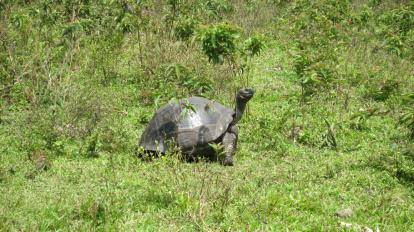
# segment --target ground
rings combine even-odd
[[[293,79],[294,75],[285,69],[287,56],[282,49],[272,44],[259,58],[255,59],[250,81],[256,93],[240,126],[240,140],[233,167],[224,167],[217,163],[186,163],[168,155],[150,162],[141,161],[131,152],[110,153],[104,152],[95,158],[64,156],[53,158],[48,169],[35,170],[33,164],[24,154],[14,149],[15,138],[7,135],[6,127],[0,129],[3,139],[0,143],[2,148],[0,182],[0,230],[8,231],[13,230],[40,231],[53,230],[186,231],[196,230],[209,231],[336,231],[346,230],[338,225],[345,222],[386,231],[414,231],[414,200],[412,185],[406,183],[384,162],[396,155],[399,144],[395,142],[401,135],[400,129],[389,116],[373,116],[367,122],[369,130],[354,130],[348,125],[351,115],[360,108],[370,106],[382,107],[381,102],[362,103],[355,99],[350,99],[349,110],[337,102],[319,100],[301,107],[298,95],[300,89]],[[129,132],[128,136],[130,144],[137,141],[146,124],[139,122],[140,118],[153,114],[153,107],[136,105],[124,108],[125,116],[120,118]],[[329,138],[329,130],[324,119],[334,126],[337,147],[324,146],[322,134]],[[352,207],[353,215],[344,218],[336,216],[336,211]],[[217,99],[226,102],[227,98]]]

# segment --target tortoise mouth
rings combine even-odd
[[[252,98],[254,94],[254,90],[251,88],[243,88],[239,90],[238,94],[238,98],[244,100],[250,100],[250,98]]]

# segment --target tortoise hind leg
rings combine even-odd
[[[224,157],[222,161],[222,164],[226,166],[232,166],[233,164],[233,157],[236,150],[237,144],[238,135],[238,131],[237,126],[233,125],[229,130],[230,131],[226,132],[223,138],[224,153]]]

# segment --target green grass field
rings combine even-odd
[[[145,38],[131,28],[127,35],[106,33],[109,23],[88,32],[79,30],[63,48],[58,43],[64,23],[48,23],[49,35],[36,30],[36,16],[29,18],[31,9],[47,3],[43,0],[30,3],[2,3],[0,9],[5,13],[1,20],[4,52],[0,51],[1,70],[0,145],[0,231],[368,231],[365,227],[380,231],[414,231],[414,149],[410,126],[401,122],[401,115],[409,115],[411,105],[402,99],[413,92],[413,73],[410,32],[401,33],[402,46],[391,43],[379,47],[382,37],[378,35],[375,15],[406,7],[411,6],[408,2],[370,1],[353,1],[349,15],[344,16],[345,28],[333,24],[342,39],[323,40],[333,29],[324,21],[341,8],[330,1],[245,1],[213,1],[217,10],[207,17],[191,10],[191,0],[178,4],[185,9],[168,15],[189,14],[206,24],[229,20],[243,29],[242,37],[253,31],[263,32],[268,47],[249,61],[250,71],[246,74],[234,74],[238,60],[215,64],[209,62],[196,42],[185,42],[172,39],[159,19],[167,8],[160,8],[150,0],[143,13],[148,19]],[[234,165],[230,167],[208,162],[188,163],[171,154],[151,161],[143,161],[136,157],[134,151],[143,130],[156,109],[173,97],[195,95],[202,85],[211,87],[203,94],[227,105],[233,105],[232,89],[247,82],[256,90],[243,119],[239,124],[240,134]],[[307,13],[322,6],[328,9],[326,18],[318,18],[309,38],[293,25],[303,21]],[[351,207],[353,214],[345,217],[337,216],[337,211]],[[74,4],[70,16],[74,18],[77,8],[80,19],[83,11]],[[44,40],[54,45],[30,46]],[[56,3],[55,9],[66,9],[63,3]],[[392,44],[400,53],[388,50]],[[414,21],[407,30],[414,32]],[[298,43],[306,47],[297,52]],[[305,14],[287,14],[300,10]],[[360,24],[347,23],[351,19]],[[12,27],[19,23],[27,26]],[[129,25],[122,21],[122,28]]]
[[[13,143],[4,133],[2,163],[0,217],[2,230],[148,230],[167,230],[172,231],[205,230],[282,231],[338,231],[340,222],[354,223],[386,231],[413,231],[414,201],[411,185],[407,185],[391,171],[383,167],[385,161],[398,154],[395,139],[402,135],[388,116],[374,117],[368,121],[369,131],[355,131],[344,125],[353,109],[346,111],[338,104],[320,104],[316,107],[309,107],[307,123],[309,141],[319,141],[317,130],[324,130],[324,117],[337,124],[336,131],[339,145],[337,149],[328,149],[315,146],[305,146],[288,140],[284,133],[289,133],[284,129],[291,122],[285,118],[293,112],[299,110],[291,95],[298,91],[289,79],[293,75],[285,71],[268,71],[272,64],[283,64],[284,53],[272,47],[255,62],[255,69],[251,78],[257,93],[249,105],[249,112],[241,124],[239,146],[234,167],[224,167],[215,163],[185,163],[173,157],[164,157],[151,162],[142,162],[131,153],[104,153],[98,158],[60,157],[53,159],[50,170],[39,173],[33,178],[26,178],[34,166],[24,157],[7,156],[9,143]],[[144,126],[136,122],[140,115],[150,110],[132,106],[125,109],[129,114],[121,119],[123,124],[136,129],[130,136],[131,143],[136,142]],[[335,211],[350,207],[355,212],[348,218],[340,218],[335,215]],[[363,105],[351,104],[356,110]]]

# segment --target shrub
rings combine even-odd
[[[406,126],[410,129],[411,133],[410,135],[413,140],[414,138],[414,94],[412,94],[405,96],[403,99],[404,110],[400,118],[400,123]]]
[[[218,24],[209,26],[200,30],[198,36],[201,41],[202,45],[202,50],[207,56],[209,60],[215,64],[222,64],[227,59],[232,59],[237,48],[236,41],[239,37],[239,29],[227,23],[220,23]]]
[[[412,37],[414,33],[414,2],[409,6],[403,6],[399,8],[395,9],[391,11],[387,11],[382,14],[379,21],[381,30],[379,30],[379,36],[384,40],[386,49],[392,53],[394,53],[400,56],[413,56],[414,41]]]
[[[196,27],[198,23],[198,21],[193,18],[189,17],[184,17],[179,19],[176,26],[175,27],[174,31],[174,35],[179,39],[183,41],[187,41],[188,40],[194,35]]]
[[[302,89],[302,97],[306,97],[312,95],[322,88],[329,88],[334,87],[337,83],[338,75],[337,68],[339,49],[337,47],[347,39],[343,34],[344,28],[341,24],[346,22],[349,15],[350,2],[346,1],[331,1],[329,0],[316,2],[303,0],[304,1],[297,1],[292,7],[291,11],[295,18],[295,23],[292,28],[295,42],[295,48],[293,54],[293,63],[294,69],[298,77],[298,82]]]

